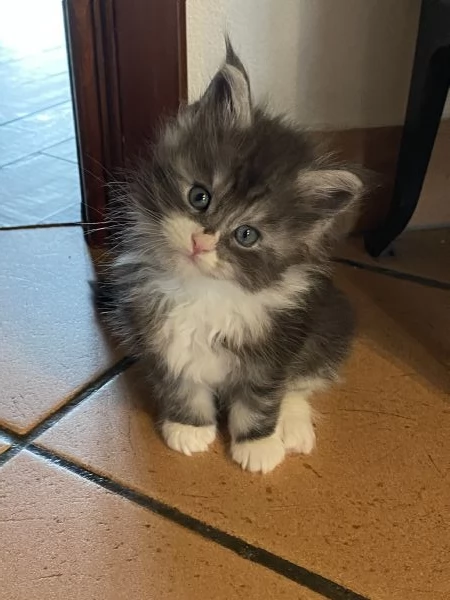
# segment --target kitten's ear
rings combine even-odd
[[[234,50],[228,37],[226,37],[226,60],[222,67],[216,74],[209,85],[205,93],[199,102],[199,112],[205,111],[216,116],[227,124],[245,128],[251,125],[252,119],[252,112],[251,95],[248,75],[242,63]]]
[[[325,218],[329,218],[347,211],[356,205],[362,195],[363,189],[363,183],[359,176],[349,170],[343,169],[317,169],[302,172],[298,178],[299,191],[303,197],[308,198],[317,212],[322,213]]]

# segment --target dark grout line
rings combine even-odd
[[[5,226],[0,226],[0,231],[18,231],[22,230],[45,229],[51,228],[72,227],[81,227],[83,224],[81,220],[78,222],[50,223],[46,223],[27,225]]]
[[[75,134],[65,139],[57,142],[49,146],[44,147],[44,149],[42,149],[38,152],[43,153],[47,152],[46,151],[56,147],[57,146],[61,144],[74,140],[76,144],[76,138]]]
[[[11,429],[7,426],[2,424],[1,426],[0,424],[0,437],[5,439],[7,442],[12,444],[20,441],[20,434],[19,434]]]
[[[76,222],[72,222],[76,225],[80,225],[82,224],[81,205],[80,207],[81,201],[81,191],[80,193],[79,202],[73,202],[67,206],[63,207],[56,211],[46,216],[46,219],[52,219],[56,218],[63,213],[68,209],[74,207],[74,206],[78,207],[80,214],[80,221]],[[68,226],[63,223],[62,225]],[[58,160],[60,159],[55,159]]]
[[[260,565],[276,573],[331,600],[368,600],[368,598],[360,595],[341,585],[316,573],[280,557],[262,548],[246,542],[240,538],[221,530],[182,512],[178,509],[130,488],[126,487],[107,477],[98,474],[83,467],[44,448],[32,444],[27,448],[30,452],[66,470],[146,509],[157,515],[181,526],[233,552],[244,559]]]
[[[333,262],[347,266],[353,267],[383,275],[397,279],[407,281],[428,287],[449,291],[450,289],[450,283],[399,271],[386,267],[379,266],[344,258],[337,258],[333,258]]]
[[[93,394],[97,392],[113,379],[122,373],[135,363],[135,359],[125,357],[107,370],[97,378],[85,386],[80,390],[66,403],[42,421],[22,438],[27,445],[41,435],[69,413],[81,403]]]
[[[51,147],[49,148],[50,149],[38,151],[40,155],[55,159],[55,160],[59,160],[72,165],[76,165],[79,166],[79,162],[76,160],[72,160],[58,156],[52,154],[47,151],[51,149]]]
[[[74,139],[73,135],[68,138],[62,139],[49,146],[46,146],[28,154],[20,157],[14,160],[4,164],[0,164],[0,170],[6,167],[9,167],[28,159],[35,158],[43,155],[46,150],[53,148],[58,145]],[[50,156],[49,154],[45,156]],[[51,156],[53,158],[57,158],[52,156]],[[1,131],[1,125],[0,128]]]
[[[135,363],[135,359],[126,357],[105,371],[93,381],[83,387],[68,401],[48,416],[28,432],[25,434],[19,434],[4,426],[0,426],[0,433],[13,445],[0,455],[0,467],[14,457],[17,453],[26,448],[38,437],[44,433],[72,411],[84,401],[126,370]]]
[[[14,124],[26,118],[34,116],[38,114],[65,104],[73,102],[69,96],[69,99],[63,100],[51,105],[46,106],[27,114],[20,117],[16,117],[5,122],[0,123],[0,127],[8,125]],[[5,166],[9,164],[12,164],[17,161],[12,161],[11,163],[7,163],[1,166]],[[55,75],[59,75],[65,73],[64,71]]]
[[[23,448],[22,444],[17,444],[13,443],[10,448],[6,449],[3,453],[0,454],[0,468],[10,460],[16,456]]]

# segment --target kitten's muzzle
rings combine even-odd
[[[208,234],[204,233],[195,233],[191,235],[192,243],[192,251],[191,256],[196,256],[203,253],[212,251],[216,248],[217,240],[217,235]]]

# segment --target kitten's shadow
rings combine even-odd
[[[377,352],[389,362],[395,362],[405,374],[422,379],[426,387],[433,386],[439,393],[450,394],[450,340],[448,334],[450,327],[450,298],[446,292],[399,281],[358,270],[356,277],[351,276],[352,271],[348,271],[346,281],[339,277],[342,286],[356,305],[359,318],[361,334],[375,344]]]

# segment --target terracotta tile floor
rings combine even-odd
[[[0,289],[2,328],[0,430],[0,599],[60,600],[225,599],[298,599],[447,600],[450,596],[450,289],[446,289],[448,258],[447,231],[406,234],[398,248],[409,247],[400,257],[373,262],[352,246],[342,250],[341,257],[353,257],[360,267],[337,265],[337,282],[350,296],[359,316],[359,332],[340,387],[315,398],[320,417],[317,449],[310,458],[292,457],[268,476],[253,476],[243,472],[229,460],[225,439],[218,440],[210,452],[190,459],[167,450],[153,429],[150,398],[137,368],[110,350],[91,307],[89,281],[94,275],[79,227],[0,231],[0,250],[5,260]]]
[[[3,85],[0,112],[0,252],[3,258],[0,285],[1,344],[0,365],[0,600],[167,600],[296,599],[448,600],[450,591],[450,230],[406,233],[396,246],[396,256],[370,260],[356,239],[345,245],[338,254],[337,281],[349,294],[359,314],[359,332],[340,387],[315,399],[320,418],[317,449],[310,458],[292,457],[265,478],[241,472],[229,459],[225,439],[218,440],[209,454],[188,458],[169,451],[154,432],[150,398],[137,369],[109,346],[93,312],[89,283],[94,273],[80,227],[35,228],[79,221],[79,187],[60,0],[0,0],[0,79]]]
[[[450,289],[450,228],[445,229],[406,231],[395,244],[395,255],[388,255],[374,260],[364,251],[362,239],[358,237],[345,242],[339,252],[340,259],[348,264],[364,265],[376,272],[391,271],[413,275],[416,281],[433,285],[446,289]],[[429,259],[434,256],[434,260]]]

